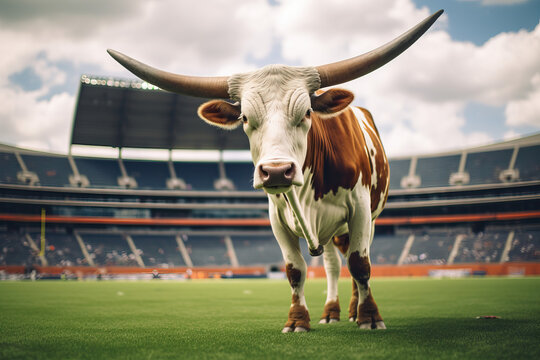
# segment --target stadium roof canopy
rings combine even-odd
[[[208,100],[166,92],[143,81],[93,77],[82,75],[71,139],[71,145],[83,145],[106,146],[118,148],[189,149],[224,150],[249,150],[249,143],[241,127],[231,131],[220,129],[209,125],[197,117],[197,110],[200,104]]]

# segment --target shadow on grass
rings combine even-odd
[[[430,357],[491,358],[507,358],[511,356],[518,358],[540,358],[535,355],[540,353],[537,343],[540,327],[537,321],[533,319],[487,319],[465,318],[401,318],[387,322],[388,330],[361,330],[351,323],[346,324],[342,323],[335,327],[326,325],[317,325],[310,334],[313,338],[324,339],[329,343],[341,343],[343,348],[349,343],[361,345],[363,354],[375,357],[392,357],[398,353],[401,358],[418,357]],[[391,353],[385,350],[392,349]]]

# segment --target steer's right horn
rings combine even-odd
[[[384,65],[399,55],[409,47],[428,30],[431,26],[443,12],[443,10],[439,10],[400,36],[386,44],[376,49],[364,54],[345,60],[316,67],[319,73],[321,81],[321,88],[336,85],[353,80],[369,73]]]
[[[227,77],[206,77],[188,76],[170,73],[152,67],[114,50],[108,48],[107,52],[118,62],[138,77],[162,89],[178,93],[200,97],[229,99]]]

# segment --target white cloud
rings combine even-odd
[[[356,93],[358,103],[364,105],[372,112],[379,127],[388,153],[393,156],[422,152],[431,152],[484,144],[496,140],[487,134],[491,131],[467,133],[465,129],[464,109],[468,103],[474,101],[485,105],[500,106],[510,103],[507,115],[512,114],[514,120],[507,123],[512,126],[518,121],[531,125],[535,111],[538,115],[535,89],[530,79],[540,72],[540,24],[533,32],[501,33],[480,46],[467,42],[454,41],[445,30],[444,17],[440,28],[431,30],[403,54],[382,68],[362,78],[343,85]],[[280,16],[281,21],[278,28],[284,39],[284,56],[303,65],[316,65],[352,57],[375,48],[397,36],[428,15],[428,10],[415,8],[410,0],[385,0],[366,4],[362,2],[328,2],[315,8],[307,1],[288,3],[282,9],[286,15]],[[519,107],[521,116],[518,120],[512,108]]]
[[[5,106],[0,107],[0,134],[2,134],[2,141],[9,144],[36,149],[43,149],[67,153],[70,136],[71,124],[75,102],[74,97],[65,93],[53,96],[50,100],[39,100],[40,92],[24,92],[18,89],[0,89],[0,96],[4,102]]]
[[[540,128],[540,71],[531,79],[532,90],[526,94],[525,98],[510,101],[506,107],[505,112],[507,120],[507,124],[513,126],[521,126],[525,125],[534,126]]]
[[[274,41],[280,41],[283,59],[293,65],[318,65],[358,55],[389,41],[429,15],[428,8],[417,8],[411,0],[350,1],[340,0],[314,3],[308,0],[285,1],[271,7],[266,0],[239,0],[233,4],[225,0],[208,2],[163,0],[111,2],[107,0],[96,2],[49,0],[38,4],[29,0],[5,0],[0,13],[0,41],[8,50],[0,58],[0,92],[5,104],[0,111],[0,141],[12,144],[41,144],[45,150],[65,151],[69,140],[74,102],[73,95],[60,94],[48,99],[45,95],[56,85],[72,81],[74,90],[78,85],[78,79],[67,78],[66,70],[57,64],[61,61],[101,70],[101,75],[133,77],[106,54],[105,48],[114,48],[149,64],[169,71],[201,75],[223,75],[254,69],[248,59],[264,59],[270,52]],[[525,125],[539,127],[539,115],[540,79],[540,23],[533,32],[501,33],[481,46],[452,40],[446,30],[447,18],[444,14],[429,32],[397,59],[371,74],[342,86],[355,91],[358,104],[364,105],[373,113],[390,155],[437,151],[481,144],[493,140],[486,132],[466,133],[464,111],[468,102],[506,107],[507,126],[514,127]],[[43,82],[42,88],[29,93],[13,88],[8,77],[30,66]]]
[[[513,130],[508,130],[508,131],[504,133],[504,140],[512,140],[520,137],[520,134]]]
[[[0,90],[5,106],[0,111],[0,142],[23,146],[28,145],[46,150],[66,151],[69,140],[74,103],[73,95],[61,94],[48,99],[50,90],[55,86],[70,81],[75,91],[79,79],[67,78],[66,70],[55,64],[66,62],[88,68],[101,68],[103,76],[107,74],[132,78],[132,75],[106,54],[106,48],[115,48],[150,64],[167,70],[202,75],[228,74],[253,68],[245,59],[249,56],[256,59],[266,56],[271,49],[273,36],[272,27],[274,9],[264,0],[243,0],[235,2],[234,7],[226,0],[217,0],[211,3],[195,1],[188,2],[166,1],[114,1],[102,0],[90,2],[80,0],[67,2],[59,0],[49,0],[37,3],[29,0],[7,0],[1,4],[0,19],[0,43],[7,49],[0,58]],[[40,89],[29,93],[21,91],[10,82],[10,76],[30,67],[40,79],[43,85]]]

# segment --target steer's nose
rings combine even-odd
[[[292,182],[296,172],[295,165],[291,162],[286,163],[273,163],[263,164],[259,165],[258,169],[259,175],[262,181],[264,187],[287,187],[292,185]]]

